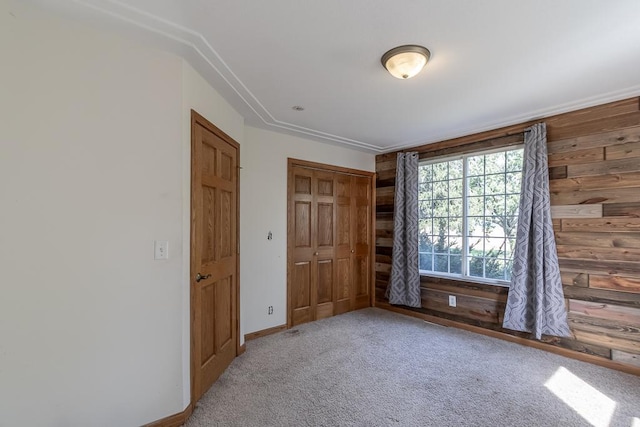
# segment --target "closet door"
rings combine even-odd
[[[335,191],[334,172],[313,171],[314,190],[312,206],[312,241],[315,245],[312,262],[312,303],[315,307],[313,320],[329,317],[334,315],[335,252]]]
[[[290,170],[290,179],[289,210],[289,249],[290,253],[289,284],[289,296],[292,326],[310,321],[332,316],[334,312],[335,280],[336,269],[335,264],[335,173],[295,167]]]
[[[371,206],[372,182],[372,178],[368,177],[354,176],[353,181],[352,212],[353,258],[352,268],[353,274],[352,292],[353,304],[352,309],[360,309],[371,305],[371,296],[370,292],[372,276],[372,262],[371,258],[372,240],[372,210]]]
[[[313,320],[312,297],[312,280],[314,267],[315,239],[312,232],[313,216],[313,170],[297,168],[289,168],[289,191],[288,250],[289,254],[288,293],[290,321],[293,326]]]
[[[342,174],[336,174],[336,268],[337,272],[336,279],[336,295],[335,314],[340,314],[353,310],[353,299],[355,294],[352,290],[353,286],[353,271],[352,267],[354,250],[353,247],[353,232],[352,182],[354,178],[350,175]]]
[[[371,306],[371,294],[372,266],[371,255],[373,235],[372,216],[372,174],[356,171],[299,161],[303,166],[296,164],[290,158],[288,181],[288,271],[287,277],[288,301],[288,327],[366,307]]]

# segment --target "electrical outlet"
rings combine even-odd
[[[273,306],[269,306],[268,309],[268,315],[272,315],[273,313]]]
[[[452,307],[456,307],[457,301],[457,299],[455,295],[449,295],[448,300],[449,298],[449,306]]]

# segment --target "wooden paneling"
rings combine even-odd
[[[601,204],[593,204],[591,205],[559,205],[551,207],[551,214],[552,218],[560,219],[565,218],[598,218],[603,216],[603,209]]]
[[[633,373],[640,364],[640,225],[640,99],[637,97],[546,118],[548,142],[550,189],[553,222],[556,238],[562,280],[567,301],[573,338],[544,337],[543,341],[551,346],[588,355],[592,360],[605,359],[613,366],[628,366]],[[508,288],[451,279],[421,277],[423,307],[413,311],[446,322],[461,322],[484,331],[508,334],[526,340],[528,335],[501,329]],[[377,183],[376,240],[376,297],[380,306],[387,304],[384,295],[391,271],[395,174],[397,152],[376,156]],[[486,148],[512,145],[521,141],[522,131],[533,123],[528,122],[491,131],[413,148],[409,151],[418,151],[421,159],[472,152]],[[457,296],[457,307],[448,307],[448,295]]]
[[[630,232],[640,232],[640,218],[608,218],[588,219],[579,218],[571,219],[562,219],[562,230],[568,232],[621,232],[625,233]]]
[[[592,162],[604,160],[604,149],[600,147],[588,149],[571,151],[558,153],[553,153],[548,156],[548,166],[552,167],[564,165],[572,165],[594,163]]]
[[[590,287],[595,288],[613,290],[627,292],[636,292],[640,293],[640,278],[625,277],[609,275],[604,276],[591,274],[590,276]]]

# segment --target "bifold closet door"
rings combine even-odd
[[[370,306],[371,298],[372,262],[371,258],[372,242],[372,176],[361,176],[349,173],[296,166],[289,167],[288,243],[288,304],[289,310],[288,325],[292,326]]]
[[[301,168],[291,168],[293,184],[290,188],[290,214],[289,229],[291,266],[290,270],[289,287],[292,325],[296,325],[334,315],[335,253],[335,215],[334,198],[335,186],[333,173]]]

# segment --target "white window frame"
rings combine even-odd
[[[462,180],[463,190],[463,205],[462,218],[463,226],[462,235],[461,274],[438,272],[426,270],[420,270],[420,276],[451,279],[464,282],[475,283],[488,284],[506,287],[510,287],[510,281],[504,280],[472,276],[470,276],[467,271],[469,254],[468,253],[468,197],[469,197],[467,180],[468,176],[468,165],[467,158],[472,157],[503,152],[514,151],[520,149],[524,149],[524,144],[514,145],[450,156],[444,156],[425,159],[419,162],[419,167],[425,165],[445,162],[463,159],[463,176]]]

